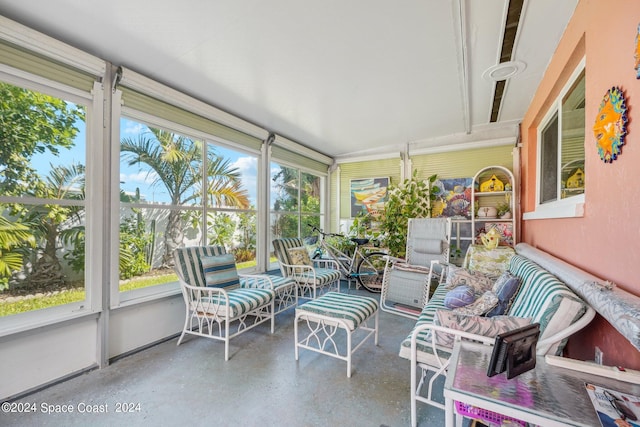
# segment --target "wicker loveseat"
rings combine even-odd
[[[522,243],[516,246],[516,254],[509,260],[508,271],[520,279],[520,285],[505,316],[498,316],[495,321],[540,323],[540,338],[537,345],[537,354],[560,354],[569,336],[586,326],[595,317],[595,311],[581,299],[564,283],[521,253],[545,253]],[[422,311],[411,333],[401,344],[400,356],[411,360],[411,403],[412,425],[417,426],[417,401],[444,409],[442,404],[432,399],[433,384],[439,375],[446,375],[451,350],[450,346],[443,346],[444,336],[450,340],[471,339],[491,345],[494,341],[496,325],[486,327],[494,334],[481,331],[479,325],[490,321],[486,317],[481,319],[467,316],[464,321],[447,327],[438,324],[438,320],[446,314],[445,297],[451,289],[442,281]],[[424,384],[428,384],[428,390],[422,395]]]

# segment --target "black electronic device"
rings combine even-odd
[[[509,379],[534,368],[536,363],[536,346],[540,332],[540,327],[539,323],[536,323],[500,334],[496,336],[495,342],[487,373],[489,377],[506,371]]]

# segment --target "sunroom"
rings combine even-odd
[[[36,9],[24,2],[0,0],[0,84],[2,108],[0,159],[0,272],[0,400],[16,402],[84,373],[101,371],[178,340],[186,309],[172,261],[175,248],[219,244],[234,255],[240,273],[280,272],[272,243],[275,238],[310,238],[314,226],[333,233],[349,233],[358,213],[373,207],[355,200],[354,190],[371,183],[392,187],[413,176],[422,181],[435,176],[439,187],[461,184],[472,189],[476,174],[490,165],[506,169],[513,175],[512,244],[523,242],[607,282],[635,307],[640,290],[637,280],[640,260],[637,167],[640,156],[633,133],[633,98],[640,93],[638,79],[640,6],[633,0],[601,1],[503,0],[479,3],[470,0],[332,3],[287,2],[240,4],[230,2],[149,5],[120,1],[105,6],[86,2],[47,2]],[[613,313],[593,307],[599,312],[591,323],[568,340],[564,356],[587,361],[601,354],[605,364],[640,370],[640,355],[627,329],[617,327],[621,317],[635,325],[634,312]],[[403,374],[396,419],[368,419],[361,425],[409,423],[409,369],[405,359],[397,358],[398,345],[411,330],[412,323],[385,313],[388,351],[382,360]],[[626,100],[626,138],[607,158],[597,141],[598,115],[611,90]],[[478,233],[472,204],[465,217],[452,220],[451,261],[459,264]],[[198,342],[201,357],[219,358],[222,345]],[[441,421],[431,408],[421,411],[420,425]],[[571,189],[561,183],[580,171],[583,182]],[[322,421],[291,417],[290,423],[322,425]],[[245,358],[240,342],[228,363]],[[293,347],[281,354],[294,366]],[[355,284],[343,280],[341,287],[349,293]],[[246,334],[269,335],[266,327]],[[281,322],[293,324],[292,312]]]

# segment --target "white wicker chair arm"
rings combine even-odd
[[[449,365],[449,358],[443,363],[441,355],[443,350],[451,354],[452,349],[442,347],[436,344],[436,332],[443,332],[449,334],[454,335],[456,341],[461,340],[470,340],[482,343],[488,345],[493,345],[495,341],[495,337],[488,337],[459,330],[449,328],[442,326],[430,324],[417,325],[412,332],[411,339],[411,360],[412,366],[417,364],[417,338],[420,333],[428,330],[432,331],[430,338],[430,345],[436,360],[438,364],[437,368],[444,369]]]
[[[566,328],[542,340],[539,340],[536,346],[536,353],[539,355],[545,355],[552,345],[565,339],[587,326],[592,321],[595,316],[596,312],[592,307],[588,306],[586,311],[580,319]]]

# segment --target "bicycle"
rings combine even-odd
[[[348,237],[356,246],[351,256],[347,254],[327,241],[325,237],[336,237],[345,238],[346,236],[334,233],[326,233],[320,229],[310,224],[307,225],[314,231],[318,233],[319,237],[316,247],[312,254],[312,259],[327,258],[335,260],[339,267],[344,278],[348,280],[356,279],[359,284],[372,293],[380,293],[382,289],[382,282],[385,268],[387,261],[387,254],[381,251],[377,251],[366,253],[363,247],[369,243],[371,239],[365,238],[358,238]]]

